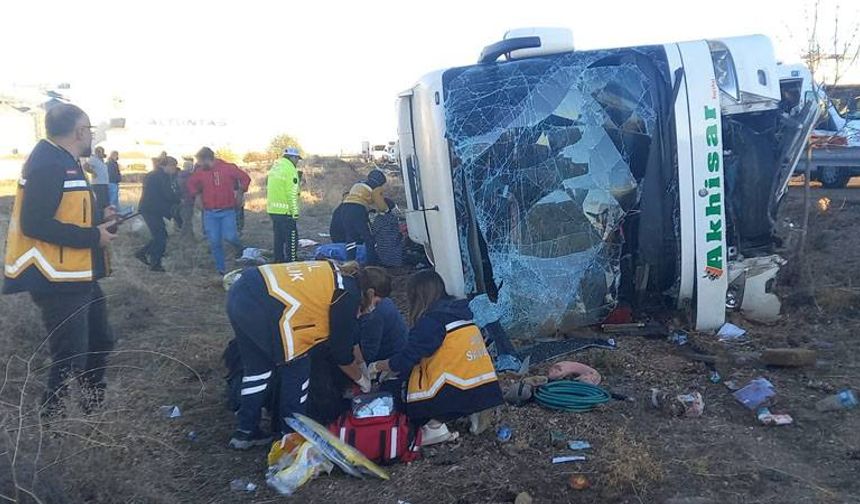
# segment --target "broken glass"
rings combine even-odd
[[[467,293],[490,296],[496,303],[474,303],[477,319],[498,318],[514,337],[527,339],[601,321],[617,303],[625,218],[638,208],[641,184],[659,115],[653,90],[655,86],[667,87],[661,47],[570,53],[448,70],[443,76],[447,136],[450,145],[458,230]]]

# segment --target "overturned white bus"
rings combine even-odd
[[[411,240],[422,245],[453,296],[486,295],[495,302],[503,323],[515,337],[529,338],[602,321],[620,300],[639,306],[661,305],[688,311],[697,330],[714,329],[724,322],[726,308],[744,310],[750,317],[764,319],[777,317],[780,306],[771,286],[783,259],[774,253],[775,212],[816,117],[814,104],[787,106],[782,100],[777,64],[769,40],[763,35],[590,51],[574,51],[569,31],[532,29],[509,32],[502,41],[485,48],[477,65],[431,72],[398,98],[400,160],[409,208],[408,223]]]

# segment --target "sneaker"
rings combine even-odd
[[[228,445],[231,448],[239,450],[246,450],[258,446],[268,446],[272,441],[273,437],[258,430],[254,432],[240,430],[236,430],[232,435]]]
[[[166,271],[161,264],[152,264],[150,267],[150,271],[157,272],[164,272]]]
[[[150,265],[150,262],[145,251],[146,250],[141,249],[134,253],[134,257],[144,264],[148,266]]]

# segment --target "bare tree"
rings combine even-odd
[[[821,85],[825,88],[838,84],[846,72],[855,65],[860,57],[860,44],[857,37],[860,32],[860,21],[856,16],[847,27],[840,26],[841,16],[841,3],[833,3],[832,32],[829,26],[822,26],[821,21],[827,13],[823,12],[821,0],[816,0],[810,9],[806,11],[807,27],[806,51],[801,55],[811,73],[813,88],[817,90],[817,86]],[[799,263],[799,272],[805,272],[802,283],[811,294],[814,290],[812,276],[806,260],[806,247],[811,207],[810,171],[813,143],[807,145],[807,156],[806,171],[804,175],[804,211],[802,221],[802,232],[798,246],[796,259]],[[823,112],[827,112],[828,107],[834,106],[827,97],[827,102],[822,104]],[[830,143],[833,136],[838,135],[843,131],[836,131],[830,138],[824,139],[824,143]]]

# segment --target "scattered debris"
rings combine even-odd
[[[832,200],[828,197],[823,197],[817,200],[817,206],[820,213],[825,213],[831,208]]]
[[[552,463],[555,464],[565,463],[572,462],[581,462],[587,460],[586,456],[582,455],[566,455],[564,456],[556,456],[552,458]]]
[[[548,372],[548,380],[560,380],[572,375],[576,376],[575,380],[594,385],[599,385],[602,379],[599,373],[594,369],[582,363],[569,361],[562,361],[551,366]]]
[[[322,452],[309,442],[302,439],[289,438],[289,434],[282,441],[274,443],[268,456],[270,463],[266,477],[266,484],[282,495],[292,495],[297,489],[323,472],[329,474],[333,469],[334,465]],[[274,460],[274,465],[270,462]]]
[[[198,433],[195,431],[190,431],[186,434],[186,438],[188,441],[195,442],[198,440]]]
[[[253,493],[257,490],[257,485],[254,483],[244,479],[235,479],[230,482],[230,491]]]
[[[762,363],[766,365],[784,367],[811,367],[815,366],[817,359],[817,352],[814,350],[799,348],[773,348],[764,350],[759,358]]]
[[[591,444],[587,441],[581,440],[570,440],[567,444],[568,448],[575,451],[584,450],[588,450],[592,448]]]
[[[571,489],[579,491],[587,489],[591,486],[590,482],[586,476],[582,474],[572,474],[569,479],[569,485]]]
[[[820,412],[836,411],[842,409],[852,409],[858,405],[858,400],[854,391],[850,389],[844,389],[817,402],[816,405],[816,410]]]
[[[513,504],[533,504],[533,499],[529,493],[525,492],[520,492],[516,497]]]
[[[704,410],[704,399],[700,392],[694,392],[676,395],[672,399],[670,394],[658,388],[651,388],[651,403],[653,407],[664,411],[674,416],[693,418],[701,416]]]
[[[675,330],[668,336],[667,340],[671,343],[675,344],[679,346],[685,345],[689,340],[689,336],[687,332],[682,330]]]
[[[763,377],[759,377],[751,381],[745,386],[739,389],[733,393],[734,398],[750,410],[756,410],[766,403],[777,394],[772,383]]]
[[[704,406],[703,396],[698,392],[695,392],[676,396],[676,401],[680,403],[680,407],[676,409],[676,415],[691,418],[699,417],[703,414]]]
[[[740,343],[749,341],[746,330],[730,323],[725,323],[719,330],[717,334],[719,341],[724,342]]]
[[[167,418],[176,418],[181,417],[181,412],[179,407],[175,405],[164,405],[159,407],[159,413],[162,417]]]
[[[298,244],[300,248],[307,248],[319,245],[319,242],[316,241],[311,239],[304,239],[304,238],[298,240]]]
[[[709,380],[711,383],[718,384],[721,382],[722,378],[720,374],[717,370],[713,369],[712,369],[709,374]]]
[[[501,425],[497,430],[496,434],[499,441],[504,443],[509,441],[512,437],[512,429],[505,425]]]
[[[764,407],[758,410],[757,417],[760,423],[764,425],[772,425],[776,426],[789,425],[793,423],[793,418],[787,414],[773,414],[768,408]]]
[[[236,260],[238,264],[245,266],[263,265],[269,262],[266,252],[262,249],[249,247],[243,249],[241,257]]]

